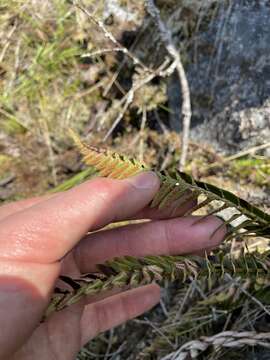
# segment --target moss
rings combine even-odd
[[[265,185],[269,184],[270,168],[270,161],[265,158],[255,158],[248,157],[235,160],[230,164],[229,172],[231,177],[237,177],[243,180],[251,181],[257,185]]]

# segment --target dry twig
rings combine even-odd
[[[168,29],[166,27],[160,16],[160,12],[155,5],[153,0],[146,0],[146,6],[148,11],[150,15],[153,19],[160,32],[161,39],[162,39],[168,52],[174,60],[176,64],[176,68],[179,78],[181,84],[183,101],[182,104],[183,130],[181,149],[181,155],[180,159],[179,166],[180,171],[182,171],[185,165],[187,155],[189,138],[189,132],[192,113],[191,110],[191,106],[190,93],[189,86],[186,74],[181,60],[181,56],[179,50],[175,46],[172,39],[171,31]]]
[[[214,348],[215,351],[217,351],[221,348],[242,348],[248,346],[261,346],[266,348],[270,348],[270,333],[259,333],[251,331],[249,332],[241,332],[227,331],[215,335],[210,337],[202,337],[198,340],[191,341],[185,344],[178,350],[162,358],[162,360],[180,360],[195,359],[203,352],[207,350],[210,346]]]
[[[224,164],[238,159],[245,156],[252,154],[254,154],[259,151],[262,150],[266,149],[270,147],[270,142],[267,142],[267,143],[250,148],[239,152],[231,156],[224,158],[218,159],[220,160],[204,167],[203,170],[207,170],[220,166]]]
[[[103,140],[105,142],[122,119],[126,111],[133,101],[136,90],[137,91],[144,86],[153,80],[157,76],[166,77],[171,75],[175,69],[176,63],[174,62],[168,66],[168,62],[166,59],[163,64],[154,72],[153,71],[149,72],[148,71],[144,72],[142,76],[136,81],[134,81],[133,85],[127,93],[120,101],[117,105],[117,107],[123,106],[122,110],[119,113],[113,124],[104,137]]]
[[[79,1],[74,0],[73,3],[76,7],[86,14],[95,25],[103,32],[105,37],[109,39],[115,46],[115,48],[109,49],[102,49],[93,53],[82,55],[85,56],[90,56],[99,55],[103,53],[112,52],[121,52],[125,54],[133,61],[134,65],[138,66],[139,65],[144,75],[139,80],[135,82],[131,88],[127,93],[117,104],[115,110],[123,106],[117,117],[103,139],[105,142],[122,119],[125,113],[133,101],[135,92],[158,76],[161,77],[168,77],[174,72],[178,65],[176,59],[168,67],[168,59],[166,59],[161,66],[157,69],[152,69],[148,67],[144,64],[115,38],[112,33],[109,32],[101,20],[98,19],[85,8],[81,5]]]
[[[112,33],[107,30],[104,24],[101,20],[98,19],[92,14],[83,6],[82,6],[80,2],[75,0],[76,1],[73,1],[74,5],[89,17],[89,18],[95,25],[99,27],[104,34],[104,36],[112,42],[116,47],[117,51],[120,51],[127,55],[133,62],[135,65],[139,65],[145,70],[149,70],[147,71],[151,70],[143,64],[140,60],[125,47],[114,37]],[[106,52],[109,49],[105,49]],[[116,49],[112,50],[113,51]]]

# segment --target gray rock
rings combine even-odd
[[[261,106],[248,108],[238,110],[228,107],[219,113],[218,113],[211,119],[207,119],[201,124],[192,129],[191,134],[193,139],[209,142],[218,149],[226,153],[232,153],[270,141],[270,98]],[[265,154],[270,156],[267,149],[265,150]]]
[[[191,89],[194,115],[193,120],[192,138],[210,142],[225,153],[232,153],[248,147],[264,143],[270,140],[270,7],[269,1],[256,1],[233,1],[230,6],[221,6],[217,15],[204,32],[199,32],[196,41],[197,61],[188,66],[187,71]],[[194,59],[194,48],[191,53]]]
[[[229,154],[270,141],[270,0],[204,0],[156,0],[157,5],[161,11],[162,19],[171,30],[175,44],[180,49],[190,85],[193,111],[191,137],[196,141],[209,142],[222,152]],[[160,39],[159,32],[146,14],[131,1],[125,6],[121,0],[105,1],[105,15],[113,14],[119,23],[128,21],[126,16],[133,16],[137,26],[136,33],[136,45],[132,50],[145,64],[156,67],[163,62],[167,52]],[[168,82],[168,88],[167,92],[170,110],[170,125],[173,130],[180,132],[182,128],[181,123],[181,90],[177,76],[174,74]]]
[[[105,0],[104,3],[104,9],[103,16],[104,20],[105,20],[111,16],[115,17],[122,22],[130,22],[130,21],[135,23],[138,22],[138,14],[137,14],[133,12],[129,11],[129,9],[122,6],[121,5],[120,1],[116,0]]]

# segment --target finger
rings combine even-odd
[[[116,295],[113,296],[99,302],[92,304],[86,306],[81,319],[81,334],[82,332],[81,346],[85,345],[88,341],[100,333],[125,322],[128,320],[138,316],[147,311],[157,304],[160,299],[160,290],[159,286],[155,284],[151,284]]]
[[[150,202],[159,187],[159,179],[153,172],[144,172],[134,177],[123,180],[116,180],[97,178],[89,181],[64,193],[58,194],[51,198],[16,214],[10,216],[3,221],[0,230],[0,257],[34,262],[45,263],[55,262],[60,259],[91,229],[96,229],[114,221],[119,221],[136,213]]]
[[[0,221],[7,217],[8,216],[30,207],[50,198],[56,194],[48,194],[50,195],[46,195],[38,197],[22,200],[17,201],[3,205],[0,208]]]
[[[109,230],[100,231],[89,235],[78,244],[74,251],[74,258],[81,272],[89,272],[95,270],[95,264],[102,263],[109,259],[116,257],[126,256],[167,255],[175,255],[191,253],[195,253],[207,249],[215,248],[224,238],[226,231],[225,227],[221,227],[216,233],[215,231],[223,222],[214,216],[210,216],[202,221],[196,223],[198,217],[192,216],[182,217],[182,218],[163,220],[125,226]]]
[[[157,209],[146,207],[130,218],[131,219],[161,219],[173,217],[178,217],[184,215],[185,213],[196,205],[196,200],[185,202],[182,206],[175,208],[174,204],[171,205],[162,209]],[[14,214],[18,212],[26,209],[41,202],[50,199],[57,194],[46,194],[46,195],[35,197],[29,199],[25,199],[5,204],[0,207],[0,221],[10,215]]]

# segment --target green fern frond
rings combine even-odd
[[[216,208],[205,216],[222,213],[225,209],[229,209],[233,210],[230,218],[226,220],[222,226],[227,224],[232,226],[230,231],[227,235],[227,240],[239,233],[246,236],[260,236],[270,238],[270,215],[230,192],[213,185],[195,180],[189,175],[176,170],[172,173],[164,172],[156,172],[161,181],[160,189],[154,198],[150,206],[154,208],[162,208],[173,205],[175,209],[187,202],[193,199],[198,199],[202,194],[204,199],[191,209],[189,213],[194,212],[211,204]],[[71,130],[71,135],[75,143],[84,157],[83,159],[86,164],[94,167],[100,176],[105,176],[110,178],[121,179],[140,173],[142,171],[151,170],[147,166],[135,160],[111,151],[95,148],[83,143],[75,133]],[[236,220],[238,224],[233,226]],[[220,204],[218,207],[216,203]]]
[[[61,310],[79,301],[85,296],[90,295],[94,295],[101,292],[117,288],[121,289],[133,288],[155,282],[162,284],[166,281],[178,281],[182,283],[188,282],[191,279],[203,279],[207,278],[212,281],[222,278],[226,274],[239,277],[245,279],[249,278],[254,280],[259,279],[262,287],[270,282],[270,251],[262,255],[258,254],[248,254],[238,259],[234,260],[229,256],[219,254],[210,258],[204,258],[193,256],[188,257],[178,256],[148,256],[141,258],[128,257],[118,258],[98,266],[99,272],[87,274],[78,279],[72,279],[65,276],[59,277],[73,289],[70,291],[62,291],[58,289],[59,293],[54,295],[45,316],[49,316],[52,312]]]

